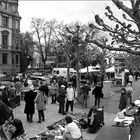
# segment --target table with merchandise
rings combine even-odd
[[[134,103],[125,109],[124,109],[116,115],[115,120],[114,118],[114,122],[116,122],[116,125],[114,126],[124,127],[129,129],[128,140],[130,140],[134,135],[137,128],[137,127],[140,123],[139,118],[140,120],[140,100],[136,100]]]

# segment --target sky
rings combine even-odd
[[[22,19],[21,18],[21,23],[20,28],[21,32],[31,31],[31,20],[33,17],[37,18],[41,18],[47,20],[57,19],[58,21],[62,21],[65,23],[69,23],[77,21],[79,21],[84,24],[85,24],[91,21],[94,21],[94,16],[95,14],[99,14],[103,19],[105,18],[104,14],[105,10],[105,7],[109,4],[114,11],[117,16],[120,16],[120,14],[117,9],[111,1],[112,0],[106,0],[82,1],[57,1],[39,0],[19,0],[19,8],[18,6],[19,13]],[[125,3],[127,3],[126,0]]]

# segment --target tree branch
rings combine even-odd
[[[111,51],[122,51],[133,54],[140,55],[140,51],[137,51],[127,48],[128,47],[116,48],[114,46],[106,45],[104,45],[95,40],[89,40],[85,43],[93,43],[99,47],[103,49],[107,49]]]

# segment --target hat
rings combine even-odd
[[[61,87],[66,87],[63,85],[61,85]]]

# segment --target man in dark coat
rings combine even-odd
[[[94,89],[93,88],[92,95],[96,96],[95,97],[95,107],[96,105],[100,106],[100,98],[103,98],[102,85],[101,81],[100,83],[99,81]]]
[[[59,92],[59,94],[57,98],[59,103],[59,109],[58,113],[62,113],[62,115],[65,115],[66,114],[64,110],[65,101],[66,93],[65,86],[63,85],[61,85]]]
[[[36,96],[36,93],[32,90],[34,89],[31,89],[27,92],[26,93],[24,98],[25,102],[25,107],[24,112],[27,116],[27,122],[28,122],[32,123],[33,121],[33,115],[35,112],[35,107],[34,100]]]

